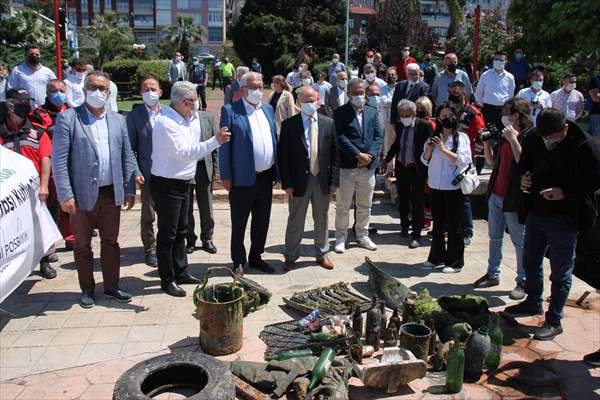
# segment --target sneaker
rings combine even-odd
[[[509,293],[509,298],[513,300],[521,300],[525,298],[526,294],[523,287],[521,285],[517,284],[513,290]]]
[[[557,325],[546,321],[542,327],[538,329],[534,335],[535,340],[545,341],[554,339],[555,337],[563,332],[562,325],[561,327],[560,321]]]
[[[411,249],[415,249],[419,247],[420,245],[419,240],[417,239],[413,239],[409,245],[408,247]]]
[[[442,272],[448,274],[454,273],[458,273],[463,269],[459,268],[456,268],[448,266],[445,266],[442,270]]]
[[[499,285],[499,279],[497,278],[490,278],[487,274],[477,280],[473,283],[474,288],[487,288],[497,286]]]
[[[600,367],[600,350],[597,351],[584,356],[583,361],[595,367]]]
[[[507,307],[504,309],[503,313],[513,317],[533,316],[538,315],[543,315],[544,313],[543,308],[541,304],[532,304],[526,301],[523,301],[517,304]]]
[[[442,265],[441,263],[439,264],[435,264],[429,261],[425,261],[423,264],[423,267],[428,268],[434,268],[438,267]]]
[[[368,250],[373,251],[377,250],[377,245],[367,236],[362,239],[358,241],[359,246]]]
[[[463,242],[465,247],[469,246],[470,245],[472,240],[471,237],[464,237]]]
[[[345,240],[340,239],[336,239],[335,245],[334,249],[336,253],[341,254],[345,252]]]

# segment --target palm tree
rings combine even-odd
[[[129,49],[134,40],[132,29],[128,26],[123,24],[119,15],[111,12],[108,12],[103,15],[96,17],[93,25],[87,28],[86,36],[92,43],[95,55],[94,59],[95,67],[99,69],[103,65],[105,61],[110,60],[120,53]]]
[[[178,26],[166,28],[165,32],[167,33],[166,40],[172,45],[171,49],[179,51],[182,55],[185,61],[188,61],[188,59],[191,54],[191,46],[197,43],[203,43],[205,38],[205,29],[201,26],[195,25],[193,17],[186,15],[178,15],[177,18]]]
[[[464,8],[468,0],[446,0],[447,5],[449,9],[451,20],[450,25],[448,29],[447,37],[449,38],[455,35],[458,26],[462,24],[464,17]]]

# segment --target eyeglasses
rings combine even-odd
[[[108,87],[104,86],[94,85],[92,84],[87,86],[87,90],[94,91],[99,90],[103,92],[107,92],[109,89]]]

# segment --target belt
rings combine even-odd
[[[398,160],[398,164],[406,168],[416,167],[416,163],[415,162],[407,163],[402,163],[402,162]]]

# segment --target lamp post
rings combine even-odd
[[[350,7],[350,0],[346,0],[346,11],[345,42],[345,64],[348,69],[349,66],[348,61],[349,53],[349,29]]]
[[[54,12],[54,17],[55,35],[56,53],[57,71],[57,75],[58,79],[62,79],[62,71],[61,48],[60,28],[59,15],[59,0],[53,0]]]

